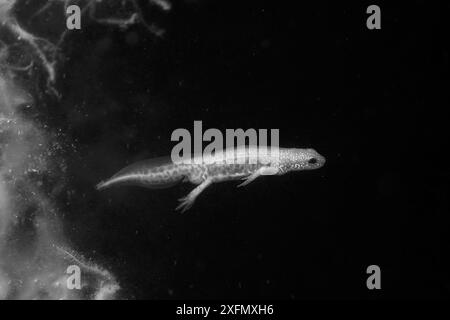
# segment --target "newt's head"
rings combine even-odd
[[[289,171],[310,170],[317,169],[323,166],[326,162],[325,158],[313,149],[305,149],[293,148],[291,149],[280,150],[280,161],[281,173],[285,173]]]

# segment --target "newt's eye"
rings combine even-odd
[[[308,160],[308,163],[311,164],[315,164],[319,161],[315,158],[312,158]]]

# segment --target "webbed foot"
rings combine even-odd
[[[183,197],[178,200],[180,203],[176,208],[175,210],[180,210],[182,214],[183,213],[189,209],[191,208],[195,201],[195,197],[193,197],[192,198],[191,193],[184,197]]]
[[[188,195],[184,197],[179,199],[180,203],[176,208],[176,210],[181,210],[182,213],[186,211],[191,208],[195,201],[195,200],[202,191],[212,183],[212,179],[206,179],[199,185],[191,191]]]

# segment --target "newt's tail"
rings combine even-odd
[[[165,157],[166,158],[161,158],[145,160],[134,163],[124,168],[118,172],[109,179],[103,181],[96,185],[96,190],[102,190],[111,186],[125,186],[123,185],[140,186],[154,189],[161,188],[167,188],[181,181],[184,177],[184,172],[175,166],[169,158]]]

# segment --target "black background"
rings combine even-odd
[[[447,5],[422,1],[388,3],[324,1],[199,1],[177,1],[167,15],[146,7],[147,17],[167,30],[164,38],[156,38],[140,25],[124,31],[89,23],[80,32],[70,34],[64,45],[66,60],[60,71],[58,86],[62,99],[57,102],[49,102],[45,121],[58,130],[75,146],[68,157],[68,193],[59,200],[64,216],[65,232],[73,247],[112,271],[122,286],[121,298],[154,299],[266,298],[289,299],[330,298],[411,298],[450,297],[449,248],[449,174],[446,150],[448,91],[448,36],[443,34]],[[262,177],[246,187],[237,189],[234,181],[209,187],[185,215],[174,211],[178,199],[189,192],[193,186],[186,184],[163,190],[150,190],[132,187],[110,189],[99,194],[94,185],[133,161],[169,154],[174,144],[170,139],[171,132],[179,127],[193,130],[193,120],[202,120],[204,128],[279,128],[281,147],[312,147],[327,158],[326,166],[317,171],[294,173],[278,177]],[[378,3],[382,12],[382,30],[367,30],[366,7]],[[380,265],[382,291],[368,291],[366,268],[373,264]]]

